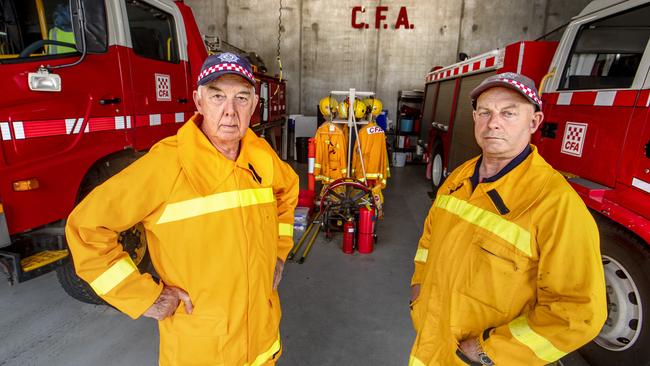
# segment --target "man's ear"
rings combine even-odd
[[[203,114],[202,111],[202,106],[201,102],[202,102],[200,93],[199,93],[198,89],[193,91],[193,98],[196,109],[199,113]]]
[[[530,123],[531,134],[535,133],[543,121],[544,117],[544,116],[543,112],[539,111],[540,112],[535,112],[532,117],[531,124]]]

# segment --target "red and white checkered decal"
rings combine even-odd
[[[87,121],[83,118],[65,118],[46,120],[16,121],[0,121],[0,141],[19,140],[46,137],[78,134],[81,133],[83,127],[83,133],[92,133],[106,131],[111,131],[129,129],[137,127],[155,127],[163,125],[176,124],[185,122],[185,117],[192,114],[185,112],[178,112],[174,113],[168,113],[137,115],[134,116],[126,115],[98,117],[91,117]]]
[[[504,49],[492,51],[479,55],[468,60],[457,63],[428,73],[425,77],[426,82],[437,81],[457,77],[461,75],[468,74],[501,68],[503,65]]]
[[[582,155],[583,149],[585,142],[586,133],[587,129],[587,124],[583,123],[567,122],[561,148],[562,153],[574,156],[581,157]]]
[[[171,87],[170,76],[163,74],[155,74],[156,90],[156,97],[157,101],[171,101]]]
[[[525,85],[515,80],[510,79],[506,78],[501,78],[500,80],[508,83],[515,86],[516,87],[539,105],[540,110],[542,106],[542,102],[540,98],[536,95],[535,91],[531,89]]]
[[[610,90],[588,91],[568,91],[544,93],[543,98],[547,105],[570,106],[579,105],[588,106],[611,107],[646,107],[650,106],[650,90],[646,89],[638,90],[630,89],[632,90]]]
[[[239,65],[232,63],[219,63],[221,64],[214,65],[202,71],[198,77],[197,83],[202,79],[207,76],[215,72],[227,70],[231,71],[235,71],[250,79],[253,79],[253,75],[247,70],[243,67]]]

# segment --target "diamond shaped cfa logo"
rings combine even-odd
[[[223,53],[217,56],[223,62],[235,62],[239,60],[239,58],[235,55],[231,53]]]
[[[567,122],[561,148],[561,153],[571,155],[578,157],[581,157],[583,152],[583,148],[585,144],[585,139],[588,125],[584,123]]]
[[[171,101],[171,84],[169,75],[161,74],[155,74],[156,88],[156,97],[157,101]]]

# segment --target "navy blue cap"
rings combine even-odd
[[[230,74],[239,75],[253,85],[255,85],[252,68],[251,65],[247,59],[234,53],[226,52],[208,56],[202,66],[197,82],[199,86],[205,85],[221,76],[225,74]]]

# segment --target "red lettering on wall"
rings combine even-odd
[[[361,6],[352,6],[351,24],[354,29],[369,29],[370,24],[360,20],[361,15],[358,13],[366,13],[365,7]],[[389,29],[389,23],[385,22],[387,18],[386,14],[389,9],[389,6],[377,6],[375,9],[375,29]],[[409,22],[407,8],[403,6],[400,8],[393,28],[396,29],[402,28],[407,29],[414,29],[414,24]]]
[[[406,7],[402,6],[400,9],[395,25],[395,29],[399,29],[403,26],[405,30],[406,29],[414,29],[414,25],[409,23],[407,11]]]
[[[379,6],[376,8],[375,21],[375,28],[379,30],[381,23],[381,21],[386,19],[386,16],[382,13],[388,10],[388,6]]]
[[[352,8],[352,16],[351,20],[352,26],[353,28],[358,29],[367,28],[366,24],[363,22],[357,23],[357,14],[358,12],[365,13],[365,8],[361,6],[356,6]]]

